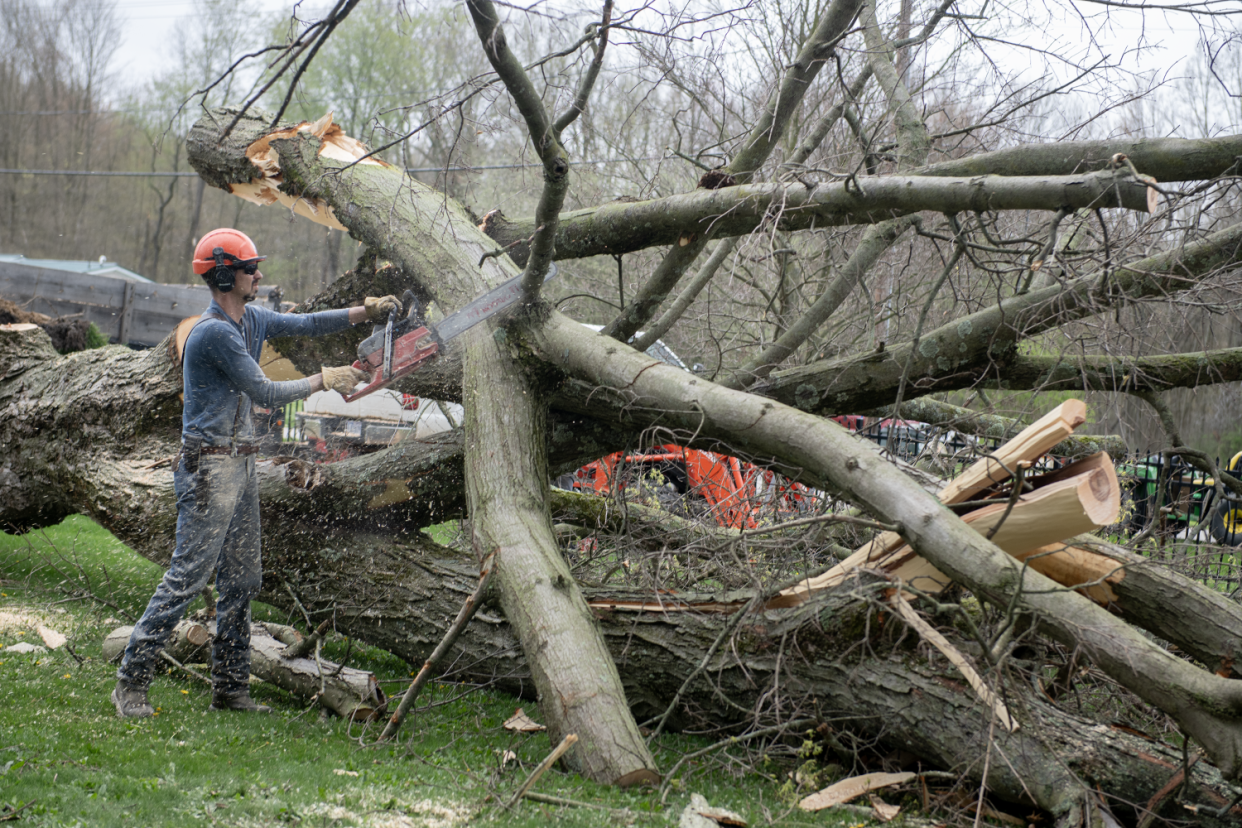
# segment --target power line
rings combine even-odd
[[[11,175],[50,175],[73,176],[114,177],[199,177],[197,172],[157,171],[142,172],[138,171],[45,170],[0,168],[0,174]],[[537,168],[543,167],[542,163],[483,165],[464,167],[439,167],[405,168],[406,174],[452,172],[467,172]],[[633,159],[608,159],[578,162],[578,166],[586,166],[664,160],[663,155]]]
[[[113,171],[65,170],[38,170],[16,169],[0,169],[0,174],[31,175],[93,176],[102,177],[197,177],[198,173],[190,172],[157,171],[153,172]]]

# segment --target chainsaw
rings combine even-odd
[[[374,326],[372,334],[362,341],[357,348],[358,359],[352,366],[368,373],[371,378],[343,397],[346,402],[352,402],[387,386],[394,380],[410,374],[446,350],[448,342],[480,322],[513,305],[521,295],[521,275],[477,298],[438,324],[432,324],[425,319],[421,306],[412,291],[405,291],[401,308],[390,310],[385,324]],[[557,268],[553,262],[545,278],[545,282],[556,276]]]

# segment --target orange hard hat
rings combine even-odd
[[[261,261],[267,258],[258,254],[255,244],[245,233],[230,228],[212,230],[200,239],[195,249],[192,265],[195,274],[204,275],[211,271],[216,265],[214,250],[218,248],[222,249],[227,264],[235,265]]]

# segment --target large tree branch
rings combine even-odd
[[[1126,170],[1061,176],[945,178],[903,175],[883,175],[816,184],[810,188],[800,182],[752,184],[698,191],[650,201],[609,203],[596,208],[562,214],[557,240],[557,259],[631,252],[656,246],[746,234],[759,229],[789,231],[880,222],[922,211],[949,212],[1012,210],[1058,210],[1064,207],[1118,207],[1145,212],[1150,208],[1147,184],[1133,181]],[[520,242],[531,235],[536,225],[530,222],[505,220],[489,224],[488,234],[503,247],[518,242],[510,255],[521,263],[527,254]]]
[[[1242,174],[1238,161],[1242,156],[1242,134],[1194,139],[1164,138],[1116,139],[1077,141],[1052,141],[1048,143],[1022,145],[932,164],[917,171],[920,175],[941,176],[1003,175],[1007,176],[1060,175],[1106,168],[1117,153],[1126,155],[1139,171],[1167,183],[1210,180],[1219,176]]]
[[[545,437],[546,404],[536,375],[517,363],[506,341],[485,328],[469,332],[465,365],[466,486],[474,541],[479,556],[495,552],[496,578],[505,615],[518,633],[553,742],[573,732],[581,739],[568,759],[586,777],[608,784],[630,785],[658,780],[653,759],[630,712],[618,671],[553,535],[547,501],[549,473]]]
[[[1007,387],[1016,389],[1112,391],[1116,392],[1163,391],[1172,388],[1188,388],[1217,383],[1242,381],[1242,348],[1227,348],[1218,350],[1138,357],[1114,357],[1090,355],[1076,357],[1020,355],[1010,362],[1005,370],[1004,381]]]
[[[1008,298],[997,304],[954,320],[922,336],[916,353],[908,343],[878,354],[827,360],[776,374],[762,388],[753,390],[804,410],[836,414],[870,409],[892,403],[908,361],[911,387],[918,395],[967,387],[981,380],[986,372],[1002,370],[1018,357],[1014,347],[1023,339],[1107,309],[1151,297],[1172,295],[1192,288],[1214,274],[1224,272],[1242,263],[1242,223],[1181,246],[1116,269],[1107,292],[1101,295],[1097,279],[1088,278]]]
[[[1203,181],[1238,171],[1237,159],[1242,156],[1242,135],[1197,139],[1160,139],[1088,141],[1025,145],[932,165],[916,171],[919,177],[959,177],[967,179],[976,176],[1036,177],[1062,176],[1107,170],[1111,158],[1119,152],[1128,156],[1137,170],[1164,183]],[[622,253],[675,242],[679,238],[709,230],[714,237],[751,232],[758,222],[731,216],[730,210],[750,210],[744,204],[753,197],[757,204],[799,205],[807,199],[790,189],[765,194],[743,188],[738,198],[718,203],[695,201],[713,193],[687,193],[644,202],[616,203],[564,214],[557,242],[558,258],[573,258]],[[500,221],[490,233],[502,246],[518,242],[511,255],[521,263],[527,254],[520,242],[530,236],[536,224],[531,218]],[[1133,182],[1122,196],[1124,204],[1140,205],[1146,189]],[[631,218],[651,223],[651,231],[634,232],[626,223]],[[823,225],[827,217],[817,217],[804,225],[790,224],[788,230]],[[781,218],[797,222],[796,215]]]

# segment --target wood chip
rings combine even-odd
[[[523,708],[518,708],[510,718],[504,722],[503,727],[508,730],[516,732],[521,732],[525,733],[546,731],[546,726],[538,723],[525,714]]]
[[[744,817],[737,813],[721,808],[711,806],[702,794],[692,793],[690,803],[683,811],[679,824],[679,828],[714,828],[718,826],[737,826],[745,828],[748,824]]]
[[[42,639],[45,645],[51,649],[56,649],[66,644],[67,640],[66,636],[46,626],[39,625],[35,629]]]
[[[876,818],[883,823],[887,823],[894,819],[900,812],[900,806],[890,804],[885,802],[876,796],[872,795],[869,799],[875,813]]]
[[[28,642],[22,642],[3,648],[3,653],[23,654],[47,652],[46,648],[41,646],[32,644]]]
[[[917,774],[910,772],[899,773],[872,773],[848,778],[840,781],[804,798],[798,805],[802,810],[815,811],[846,803],[871,791],[907,782],[915,778]]]

